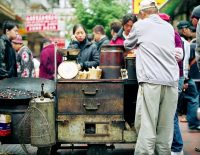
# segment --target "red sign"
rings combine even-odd
[[[60,48],[65,48],[65,38],[51,37],[53,38],[49,38],[52,42],[56,43],[57,47]]]
[[[35,15],[30,15],[26,16],[26,21],[25,25],[27,32],[33,32],[50,31],[57,31],[58,29],[58,17],[54,14],[39,14]]]

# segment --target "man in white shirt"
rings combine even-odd
[[[138,136],[136,145],[135,150],[135,155],[145,155],[147,154],[152,155],[154,154],[167,155],[171,154],[171,147],[173,136],[173,129],[174,125],[173,122],[177,104],[178,96],[178,90],[179,70],[177,62],[175,58],[175,40],[174,42],[175,35],[173,27],[168,23],[161,19],[158,15],[158,9],[155,0],[143,0],[140,4],[140,14],[141,20],[135,23],[131,31],[125,41],[124,45],[127,50],[132,50],[133,48],[137,48],[136,60],[136,64],[137,78],[139,83],[139,87],[137,99],[135,122],[135,126]]]

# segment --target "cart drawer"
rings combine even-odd
[[[57,87],[58,101],[58,113],[77,114],[123,114],[123,91],[124,91],[122,83],[84,83],[86,84],[78,83],[58,83]]]
[[[61,142],[65,142],[76,143],[74,142],[81,143],[96,143],[115,142],[122,142],[123,138],[122,133],[123,135],[124,124],[124,120],[122,116],[120,115],[75,115],[58,115],[57,119],[58,135],[58,141]]]

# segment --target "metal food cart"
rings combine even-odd
[[[12,129],[11,135],[0,138],[1,143],[21,143],[25,144],[29,143],[38,147],[38,155],[53,154],[60,148],[62,149],[62,144],[71,144],[70,148],[76,148],[73,144],[87,144],[86,148],[88,149],[87,154],[90,155],[105,155],[108,147],[112,147],[116,143],[132,143],[136,142],[136,134],[134,128],[130,128],[133,126],[138,84],[136,79],[126,79],[114,78],[98,79],[94,80],[90,79],[58,79],[54,81],[42,79],[18,78],[5,79],[7,80],[0,81],[0,88],[3,89],[9,87],[17,89],[32,90],[39,96],[40,92],[49,92],[54,94],[54,98],[50,100],[45,100],[45,97],[32,99],[30,97],[18,99],[0,99],[0,113],[7,113],[11,114],[12,121],[11,125]],[[108,65],[108,69],[117,68],[119,72],[119,66],[115,67]],[[119,47],[112,46],[110,53],[114,49]],[[44,84],[44,90],[41,91],[41,85]],[[108,50],[108,45],[105,49]],[[34,108],[37,111],[33,111]]]

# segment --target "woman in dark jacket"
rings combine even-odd
[[[15,50],[12,47],[11,41],[15,39],[17,37],[18,33],[18,28],[16,23],[12,21],[4,21],[3,25],[2,26],[3,30],[3,34],[0,39],[0,80],[6,78],[17,77],[17,73],[16,58]]]
[[[87,38],[87,34],[85,29],[82,25],[78,24],[79,25],[75,25],[73,28],[72,42],[70,44],[68,48],[73,48],[80,49],[80,52],[78,56],[78,60],[77,60],[80,65],[81,69],[84,70],[88,70],[88,68],[95,67],[99,65],[99,53],[95,44],[91,43]]]

